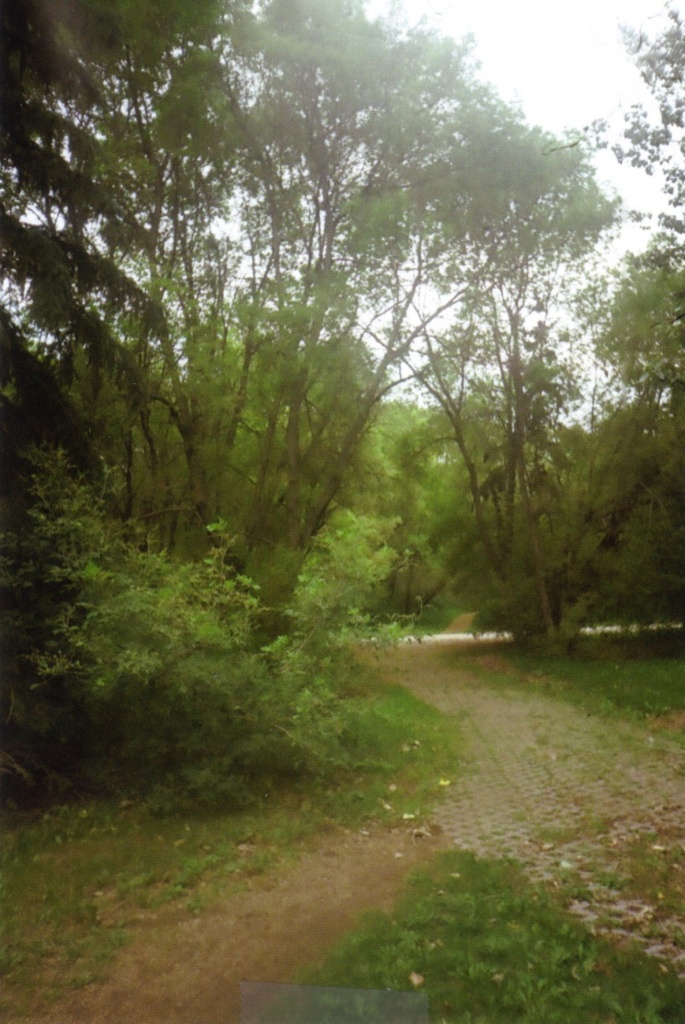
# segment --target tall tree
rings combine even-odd
[[[23,440],[57,437],[75,449],[86,437],[69,414],[56,380],[59,371],[69,374],[77,350],[84,350],[94,365],[117,364],[122,371],[129,369],[113,325],[117,318],[134,315],[154,321],[154,307],[136,281],[122,270],[113,254],[117,248],[135,246],[140,238],[139,225],[120,207],[97,173],[99,145],[92,116],[100,101],[98,69],[122,43],[114,13],[85,2],[46,4],[38,0],[10,0],[2,6],[0,41],[0,100],[2,107],[0,166],[0,219],[2,287],[0,309],[5,465],[12,466],[12,453]],[[36,391],[45,400],[36,405]]]
[[[685,107],[685,82],[683,76],[685,61],[685,25],[682,14],[673,5],[666,8],[668,25],[656,39],[648,40],[641,31],[631,30],[626,31],[626,43],[659,109],[659,120],[655,124],[642,106],[633,107],[626,116],[625,138],[628,144],[615,147],[616,154],[620,160],[628,159],[633,166],[643,168],[648,175],[657,170],[663,175],[666,199],[670,210],[659,218],[668,238],[668,247],[682,264],[685,227],[685,126],[683,114]]]
[[[183,453],[187,482],[185,490],[191,515],[204,525],[214,516],[202,449],[208,433],[208,411],[203,408],[208,365],[219,358],[226,342],[226,306],[232,266],[230,243],[222,236],[220,223],[234,182],[235,145],[224,83],[236,23],[241,19],[240,5],[208,1],[191,9],[183,3],[155,3],[125,8],[124,31],[129,42],[106,80],[104,120],[104,174],[112,166],[111,185],[121,206],[128,207],[144,228],[143,244],[130,261],[131,270],[165,310],[165,329],[153,339],[139,330],[131,340],[147,386],[139,406],[138,436],[143,439],[148,471],[156,476],[157,465],[150,409],[160,404],[171,419]]]
[[[187,466],[189,501],[196,515],[207,521],[206,488],[199,454],[202,420],[195,395],[184,386],[184,370],[201,341],[214,346],[220,333],[228,264],[213,229],[231,182],[231,135],[220,81],[236,8],[208,0],[190,10],[183,3],[134,5],[122,2],[104,6],[95,0],[11,2],[3,6],[2,59],[3,145],[2,151],[3,203],[0,211],[3,240],[3,344],[5,384],[11,381],[13,399],[4,394],[9,424],[28,419],[29,393],[41,378],[56,396],[69,387],[86,420],[80,436],[93,438],[107,462],[120,467],[127,482],[121,513],[132,514],[136,451],[141,437],[149,469],[156,469],[156,446],[150,420],[156,402],[162,402],[179,435]],[[45,430],[34,420],[28,433],[55,436],[47,404]]]
[[[501,191],[512,154],[506,127],[513,115],[476,81],[468,49],[419,31],[399,37],[368,23],[354,4],[274,3],[258,19],[244,21],[224,68],[236,149],[235,186],[227,196],[227,232],[235,239],[232,301],[225,307],[227,328],[210,373],[225,382],[224,395],[205,434],[212,464],[211,505],[235,526],[248,559],[270,543],[291,551],[295,565],[337,502],[380,400],[402,375],[401,364],[426,328],[458,303],[504,243],[508,212]],[[184,389],[204,379],[209,367],[186,355],[187,331],[176,344]]]
[[[586,519],[599,529],[599,551],[606,569],[597,589],[602,601],[615,615],[630,614],[638,621],[681,620],[685,606],[685,565],[683,561],[685,526],[685,358],[678,310],[683,287],[683,273],[675,274],[648,257],[630,260],[617,286],[604,330],[597,341],[598,356],[619,384],[596,431],[597,501]]]
[[[444,411],[467,470],[478,534],[497,587],[501,591],[503,613],[521,629],[555,634],[564,612],[561,596],[555,592],[545,538],[550,492],[548,485],[551,454],[561,420],[578,398],[568,330],[560,309],[578,281],[583,262],[613,219],[613,206],[600,192],[585,156],[579,150],[562,146],[542,133],[511,122],[509,148],[516,155],[499,199],[505,209],[497,226],[500,242],[484,277],[470,288],[449,327],[424,332],[422,352],[414,360],[416,375]],[[533,602],[524,578],[529,574],[535,584]]]

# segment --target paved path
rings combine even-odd
[[[447,714],[456,716],[465,739],[464,765],[434,817],[458,846],[481,856],[509,856],[520,860],[532,879],[558,885],[561,879],[572,880],[585,897],[572,900],[568,906],[597,933],[638,940],[647,953],[670,961],[685,978],[685,920],[667,916],[644,899],[626,899],[621,896],[620,881],[624,876],[625,852],[632,840],[646,835],[654,847],[685,848],[685,754],[665,737],[651,736],[646,728],[598,718],[542,695],[489,688],[445,658],[445,648],[426,643],[396,649],[385,662],[400,683]],[[608,878],[619,882],[618,887],[601,883]]]

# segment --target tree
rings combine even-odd
[[[660,217],[668,239],[668,247],[682,264],[685,227],[685,164],[683,159],[685,138],[685,79],[682,72],[685,62],[685,26],[682,15],[675,7],[669,6],[666,11],[670,25],[654,40],[647,40],[641,31],[630,30],[626,31],[626,43],[643,77],[659,108],[659,123],[653,124],[644,108],[635,105],[626,116],[625,137],[629,145],[614,147],[619,160],[628,159],[633,166],[642,168],[650,175],[657,169],[663,174],[666,197],[671,210]]]
[[[365,438],[358,470],[345,488],[341,498],[356,511],[379,517],[388,524],[388,543],[397,556],[386,583],[386,593],[379,598],[379,609],[389,614],[415,615],[448,589],[451,578],[449,563],[455,539],[454,461],[447,449],[450,441],[443,417],[431,410],[411,402],[406,397],[402,400],[388,398],[381,404],[373,428]]]
[[[98,70],[122,44],[115,14],[86,1],[48,5],[37,0],[11,0],[2,7],[0,94],[3,109],[0,175],[3,197],[0,207],[3,285],[0,324],[2,346],[6,458],[10,458],[23,429],[33,440],[56,435],[76,446],[74,438],[53,419],[54,410],[66,407],[55,381],[58,373],[69,376],[77,349],[86,352],[92,364],[115,366],[124,374],[132,369],[114,326],[121,317],[135,316],[152,327],[159,313],[138,283],[121,269],[115,253],[140,243],[140,225],[120,205],[97,173],[100,149],[92,113],[100,105]],[[50,400],[40,408],[32,408],[36,384]],[[79,431],[82,443],[87,431]]]
[[[130,56],[149,42],[147,70],[159,111],[175,78],[150,72],[155,62],[182,69],[183,5],[156,7],[155,33],[135,35],[136,8],[126,3],[102,5],[94,0],[65,0],[52,4],[31,0],[10,0],[2,6],[0,41],[0,98],[3,112],[0,215],[2,283],[0,317],[2,429],[2,512],[3,698],[3,720],[18,743],[11,767],[17,773],[43,772],[82,750],[84,711],[78,673],[67,657],[68,639],[80,624],[81,552],[87,547],[90,522],[84,503],[44,503],[51,460],[60,466],[58,447],[68,448],[71,462],[101,481],[110,470],[110,427],[146,415],[151,381],[150,354],[168,346],[174,318],[162,290],[140,271],[154,226],[147,217],[140,163],[126,164],[133,178],[125,182],[124,167],[130,156],[131,126],[135,119]],[[52,451],[36,478],[30,449],[37,441]],[[91,414],[102,397],[107,399],[105,414],[115,408],[116,418]],[[148,110],[152,96],[135,93]],[[194,23],[209,29],[195,10]]]
[[[455,249],[442,229],[448,224],[456,234],[454,212],[444,203],[445,177],[457,178],[465,155],[452,153],[454,172],[446,172],[448,126],[456,134],[462,103],[475,107],[484,99],[470,79],[465,51],[417,32],[398,40],[366,22],[357,8],[342,4],[272,3],[258,27],[254,58],[248,59],[234,98],[236,118],[243,128],[247,159],[240,211],[248,248],[250,274],[244,285],[254,316],[245,344],[246,388],[256,382],[267,404],[250,421],[255,435],[248,464],[259,467],[251,480],[247,464],[242,469],[252,485],[247,547],[270,535],[294,551],[304,551],[324,523],[349,472],[379,400],[395,382],[400,362],[417,335],[416,301],[430,279],[446,286],[445,266]],[[444,243],[443,280],[436,256],[441,239]],[[459,199],[466,204],[470,197],[457,188]]]
[[[106,76],[102,122],[104,171],[120,204],[144,226],[143,245],[127,257],[131,271],[164,310],[164,329],[153,337],[138,326],[127,338],[144,382],[133,407],[137,436],[146,455],[146,472],[158,480],[160,474],[152,422],[169,417],[181,449],[187,479],[180,499],[202,530],[215,516],[203,453],[210,427],[203,391],[211,379],[210,363],[221,358],[228,330],[226,312],[232,265],[231,244],[220,234],[220,222],[234,183],[235,137],[224,87],[235,25],[241,16],[240,4],[225,5],[209,0],[198,6],[152,3],[140,8],[125,7],[121,20],[128,43]],[[131,435],[127,440],[128,450],[137,447]],[[158,500],[154,512],[161,514]]]
[[[617,383],[595,432],[596,501],[586,518],[598,532],[598,552],[605,568],[598,576],[597,591],[605,618],[607,607],[615,617],[630,615],[638,621],[680,620],[685,609],[683,547],[685,524],[685,385],[685,364],[680,325],[676,314],[683,278],[650,259],[630,259],[618,281],[604,328],[596,342],[597,354]]]
[[[610,598],[620,594],[619,606],[632,609],[636,617],[648,622],[658,615],[682,621],[684,568],[682,562],[685,497],[683,490],[683,404],[685,388],[684,280],[683,276],[685,180],[684,65],[685,57],[685,26],[681,13],[669,6],[667,27],[652,41],[639,32],[626,32],[626,42],[660,111],[656,124],[642,107],[635,107],[626,115],[625,145],[615,147],[616,156],[649,173],[662,172],[669,210],[660,217],[662,230],[644,256],[629,259],[618,283],[606,325],[598,340],[598,354],[614,372],[623,393],[601,426],[601,437],[613,437],[622,470],[618,477],[606,468],[615,490],[605,498],[602,520],[607,527],[602,545],[610,551],[612,589],[599,587],[612,609],[619,610]],[[620,423],[621,438],[615,436],[616,422]]]
[[[119,510],[126,517],[133,515],[138,431],[153,479],[157,477],[156,446],[150,423],[156,403],[163,404],[180,437],[187,468],[190,507],[204,525],[210,518],[200,453],[203,421],[194,392],[185,386],[184,369],[201,344],[216,345],[221,333],[227,271],[222,244],[212,232],[230,186],[231,135],[221,81],[234,8],[209,0],[189,10],[185,4],[103,5],[94,0],[53,3],[11,1],[3,5],[2,58],[3,146],[1,169],[5,197],[0,212],[3,240],[3,379],[7,447],[16,449],[27,432],[32,440],[56,439],[54,408],[67,409],[66,390],[83,415],[65,417],[75,427],[58,435],[75,452],[89,440],[110,469],[121,468],[127,489]],[[42,425],[31,408],[30,392],[40,382],[53,396]],[[112,426],[123,435],[113,446]]]
[[[500,623],[524,632],[542,632],[551,637],[559,628],[565,612],[563,598],[554,584],[548,540],[551,502],[555,499],[551,461],[560,425],[578,397],[569,330],[561,315],[561,305],[578,282],[583,262],[613,219],[614,207],[600,192],[582,152],[557,146],[542,133],[512,122],[509,126],[509,154],[515,154],[513,169],[498,199],[504,209],[496,228],[500,243],[490,259],[486,274],[469,289],[448,328],[423,332],[423,350],[413,364],[418,379],[444,411],[465,466],[480,540],[499,595]],[[533,601],[525,580],[534,580]]]
[[[402,363],[425,330],[459,302],[504,244],[513,219],[504,199],[513,149],[506,129],[513,116],[475,77],[468,49],[419,31],[398,37],[368,23],[354,5],[269,4],[259,19],[247,21],[226,65],[226,85],[234,127],[235,187],[227,198],[226,218],[236,237],[232,300],[224,308],[224,342],[211,345],[205,336],[201,348],[213,354],[211,371],[198,349],[186,356],[187,331],[177,345],[185,389],[206,396],[209,376],[221,382],[222,396],[210,411],[205,401],[195,418],[206,462],[210,507],[236,526],[242,557],[252,570],[267,560],[270,574],[280,558],[283,578],[297,573],[302,558],[338,502],[348,479],[358,470],[360,447],[382,399],[402,375]]]

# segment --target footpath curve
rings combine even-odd
[[[512,857],[520,861],[532,880],[557,886],[570,880],[583,896],[569,900],[568,906],[595,932],[616,940],[636,940],[647,953],[673,965],[681,977],[685,977],[685,918],[669,916],[644,898],[623,898],[621,883],[628,881],[625,855],[632,841],[646,837],[655,851],[685,846],[685,753],[664,736],[653,736],[646,727],[600,718],[540,694],[493,689],[446,657],[446,643],[434,644],[429,640],[401,646],[383,656],[383,674],[456,719],[465,742],[462,766],[433,817],[457,847],[484,857]]]

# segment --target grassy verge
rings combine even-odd
[[[448,651],[445,656],[494,685],[542,691],[596,713],[618,713],[624,716],[643,719],[653,716],[673,716],[685,711],[685,654],[682,637],[666,638],[659,641],[627,636],[622,638],[590,637],[584,638],[573,656],[559,656],[507,647],[500,648],[495,655],[476,654],[471,651]],[[673,732],[683,731],[675,718]]]
[[[353,769],[324,779],[294,780],[265,778],[257,803],[247,810],[228,814],[156,817],[145,804],[95,802],[55,807],[40,816],[12,816],[5,821],[0,846],[3,880],[3,949],[0,963],[8,995],[5,1005],[17,1012],[33,992],[43,992],[48,1003],[69,987],[85,985],[104,976],[113,953],[127,941],[138,923],[171,911],[198,912],[292,856],[307,837],[339,825],[354,827],[374,819],[395,823],[404,812],[422,816],[440,795],[439,779],[456,759],[458,740],[453,723],[446,722],[439,713],[398,688],[390,689],[365,677],[358,685],[359,705],[349,725],[353,732]]]
[[[311,984],[366,988],[387,988],[410,991],[416,985],[429,996],[432,1021],[465,1024],[563,1024],[581,1021],[586,1024],[662,1024],[684,1020],[685,987],[661,967],[638,952],[616,950],[578,925],[544,889],[530,885],[514,863],[480,861],[464,853],[449,853],[437,859],[429,870],[415,876],[403,901],[392,914],[374,913],[329,956],[324,966],[303,980]]]

